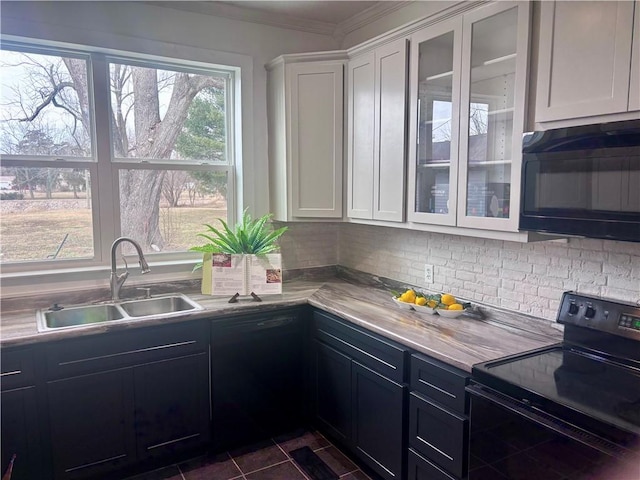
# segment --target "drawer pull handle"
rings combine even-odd
[[[457,396],[456,395],[451,393],[432,384],[422,379],[418,379],[420,383],[421,382],[429,387],[434,389],[442,393],[447,395],[452,398],[457,398]]]
[[[325,331],[324,330],[324,334],[341,343],[350,347],[372,359],[383,364],[388,367],[394,370],[397,370],[397,367],[389,363],[384,361],[373,355],[359,348],[354,345],[347,342]]]
[[[10,376],[14,375],[18,375],[22,373],[22,371],[20,370],[16,370],[14,371],[4,372],[0,374],[0,377]]]
[[[134,350],[133,351],[121,352],[112,354],[67,361],[58,363],[59,366],[69,365],[73,364],[110,358],[133,354],[141,353],[165,349],[178,347],[195,344],[197,342],[194,340],[191,341],[179,342],[178,343],[162,345]]]
[[[201,435],[200,433],[195,433],[197,434],[194,434],[179,438],[171,440],[154,445],[147,447],[147,450],[150,450],[179,442],[190,439],[195,438]]]
[[[455,459],[444,452],[420,437],[416,438],[425,444],[429,447],[448,459],[448,460],[453,461]]]
[[[67,473],[94,466],[109,462],[126,457],[128,455],[126,454],[123,454],[105,459],[90,463],[85,464],[67,469],[64,471],[67,472]]]

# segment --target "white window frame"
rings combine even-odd
[[[66,282],[89,280],[98,287],[107,283],[111,244],[119,235],[120,226],[118,180],[118,171],[135,168],[167,170],[202,170],[203,164],[211,171],[224,171],[228,174],[227,217],[232,226],[242,208],[242,189],[243,143],[250,139],[252,110],[242,100],[242,91],[252,93],[252,61],[246,56],[207,51],[206,57],[220,57],[220,62],[205,62],[197,60],[174,59],[170,57],[60,43],[12,36],[2,36],[2,43],[12,50],[88,58],[89,102],[93,109],[92,124],[92,157],[76,158],[14,156],[1,155],[4,166],[62,167],[89,169],[92,178],[94,195],[92,205],[93,217],[94,259],[64,259],[53,261],[35,261],[6,263],[1,266],[0,278],[3,283],[3,290],[18,294],[23,293],[24,287],[42,281],[52,291],[63,289],[55,286],[62,279]],[[199,73],[224,73],[229,75],[227,136],[228,160],[226,164],[210,161],[183,161],[171,164],[166,161],[152,161],[148,159],[114,158],[112,150],[110,111],[110,91],[108,65],[110,61]],[[201,259],[201,255],[193,252],[162,252],[145,255],[153,271],[157,271],[154,281],[182,278],[194,278],[190,268]],[[137,265],[136,259],[126,259],[130,266]],[[196,58],[203,53],[193,49]],[[130,268],[133,277],[137,268]],[[96,88],[96,83],[106,82]]]

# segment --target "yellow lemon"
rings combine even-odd
[[[427,306],[429,306],[431,308],[435,308],[438,303],[434,300],[430,300],[427,302]]]
[[[440,302],[448,306],[454,304],[456,304],[456,300],[454,296],[450,294],[442,294]]]
[[[417,297],[415,300],[415,304],[420,306],[424,306],[427,302],[426,298],[424,297]]]
[[[463,310],[464,308],[461,304],[457,303],[455,303],[448,306],[448,310]]]
[[[401,296],[401,300],[410,303],[414,303],[416,298],[416,292],[411,289],[407,289]],[[403,300],[402,296],[403,297],[405,298]]]

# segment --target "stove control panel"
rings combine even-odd
[[[592,296],[584,295],[566,291],[563,295],[557,318],[558,323],[578,326],[610,333],[621,336],[640,340],[640,305]]]

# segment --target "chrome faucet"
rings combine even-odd
[[[110,280],[111,298],[113,302],[119,300],[120,290],[128,277],[129,273],[127,269],[128,267],[123,255],[123,259],[125,263],[125,271],[121,275],[117,275],[116,268],[116,250],[119,244],[125,241],[130,242],[135,248],[137,252],[142,273],[143,274],[149,273],[150,269],[145,259],[140,246],[136,241],[128,237],[120,237],[114,241],[111,247],[111,267]]]

